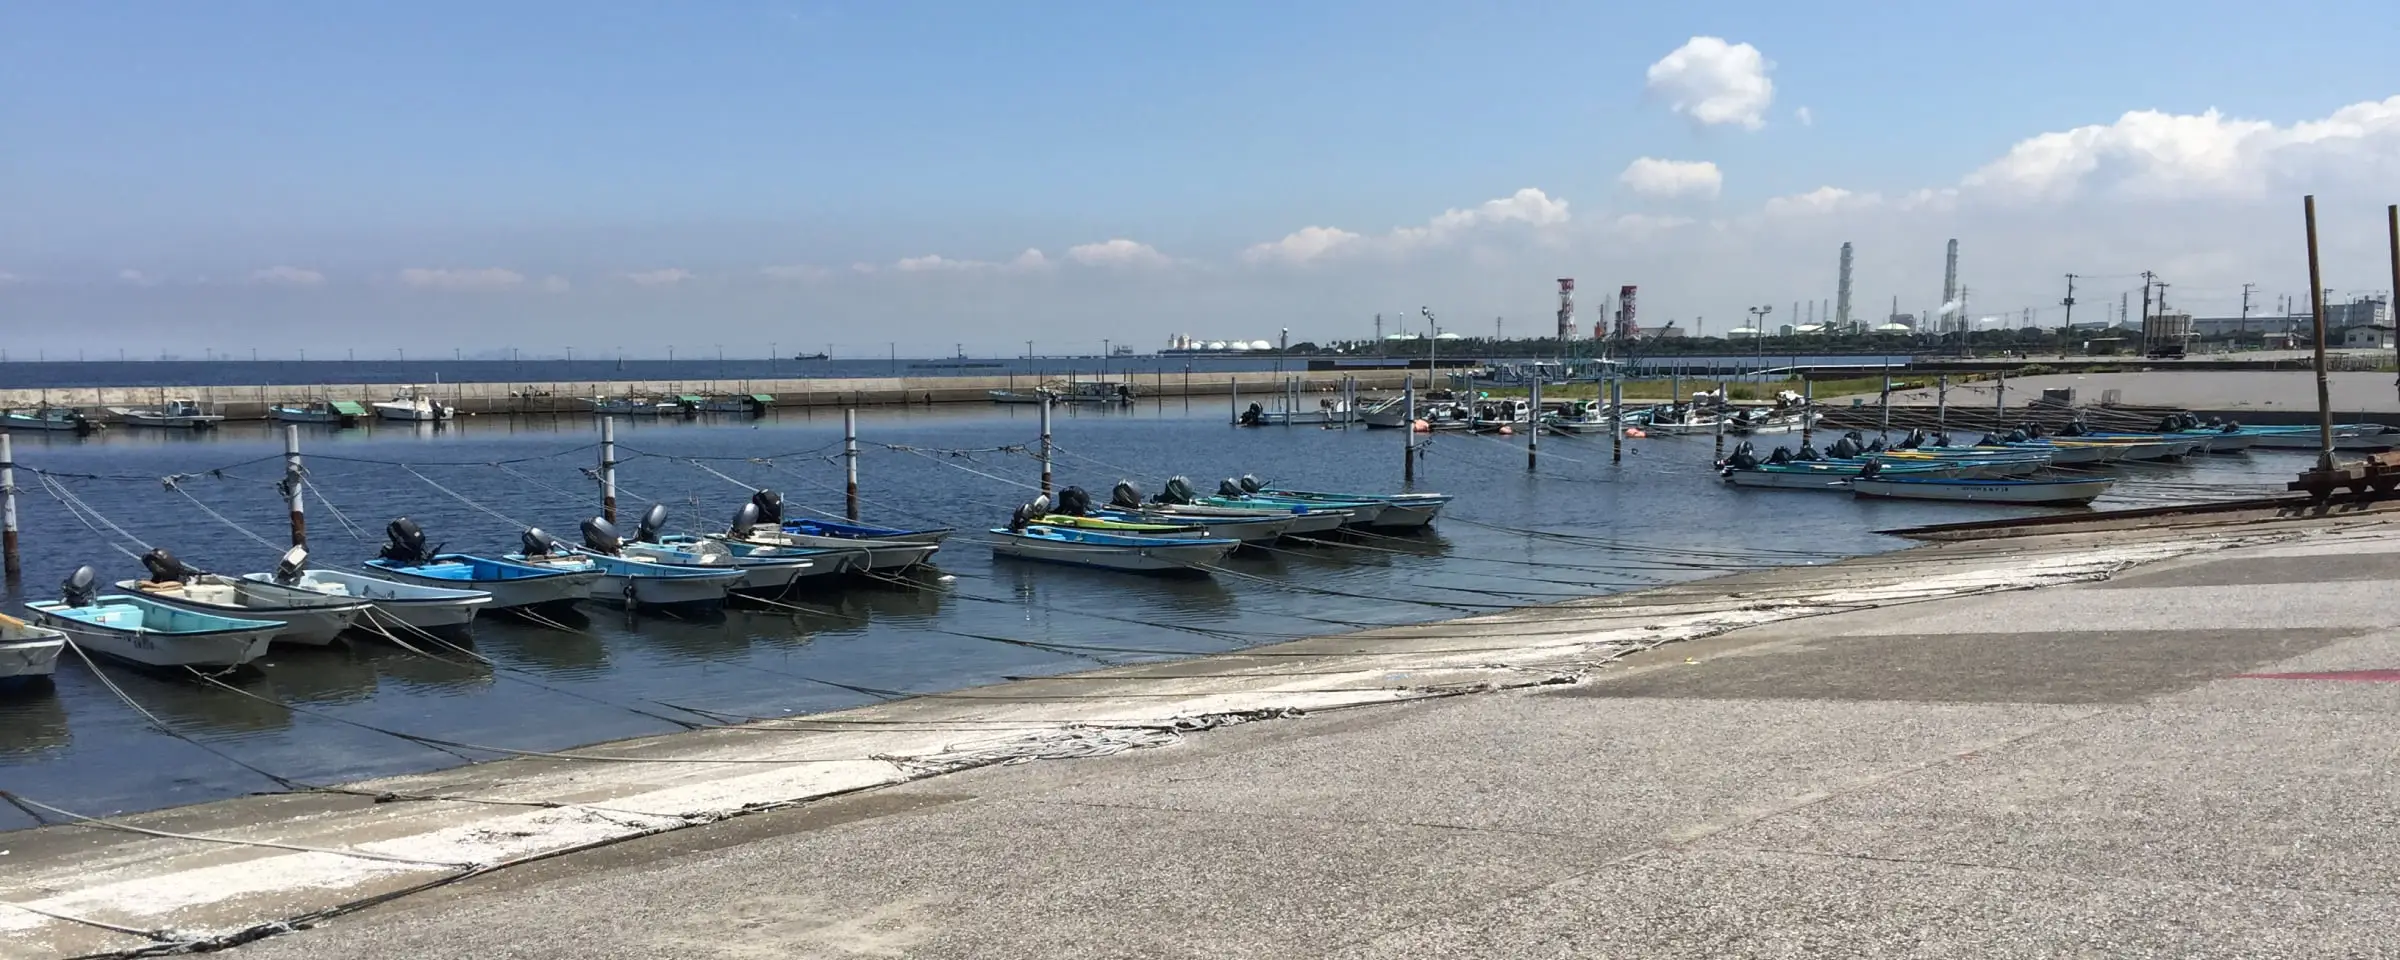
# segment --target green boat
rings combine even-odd
[[[1046,514],[1033,522],[1043,525],[1123,535],[1192,538],[1209,537],[1207,529],[1200,525],[1181,525],[1119,520],[1101,517],[1060,514]]]

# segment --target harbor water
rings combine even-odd
[[[319,785],[496,757],[495,752],[402,739],[384,731],[487,747],[551,750],[690,726],[803,713],[1113,663],[1190,656],[1370,625],[1436,621],[1507,607],[1616,592],[1754,567],[1800,565],[1905,546],[1878,529],[2034,513],[2032,508],[1856,500],[1832,494],[1731,489],[1708,471],[1715,445],[1708,436],[1627,441],[1623,462],[1611,463],[1609,437],[1542,436],[1539,470],[1528,472],[1523,438],[1438,435],[1421,457],[1416,487],[1459,497],[1425,534],[1239,552],[1216,577],[1154,578],[993,558],[983,533],[1036,493],[1037,409],[995,406],[861,412],[863,518],[872,523],[959,528],[929,567],[903,583],[854,581],[788,598],[791,605],[676,617],[591,608],[559,629],[492,615],[477,623],[472,646],[491,664],[424,656],[377,640],[350,639],[322,649],[276,647],[253,675],[229,680],[256,699],[196,681],[63,657],[54,684],[0,690],[0,784],[27,797],[96,816],[283,788],[214,752],[298,783]],[[287,535],[277,427],[234,423],[206,435],[114,429],[93,437],[17,435],[18,480],[27,570],[9,605],[50,597],[74,566],[90,563],[110,581],[141,575],[129,553],[164,546],[198,568],[232,574],[270,569]],[[598,509],[596,431],[590,418],[473,417],[452,424],[304,430],[315,565],[350,565],[375,554],[387,520],[405,514],[454,552],[505,552],[528,523],[567,537]],[[1121,478],[1153,494],[1168,475],[1186,475],[1205,494],[1223,478],[1252,473],[1284,486],[1335,491],[1398,491],[1403,440],[1395,431],[1227,427],[1224,406],[1177,401],[1057,412],[1055,475],[1103,500]],[[674,531],[719,531],[754,485],[783,490],[794,514],[843,510],[840,413],[790,411],[761,420],[619,421],[621,520],[664,502]],[[2306,454],[2261,452],[2128,467],[2103,507],[2259,495],[2307,463]],[[52,490],[90,509],[79,521]],[[0,830],[33,823],[8,809]]]

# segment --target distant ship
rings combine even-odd
[[[829,354],[820,352],[812,354],[802,354],[795,356],[794,360],[803,361],[825,361],[830,359]]]

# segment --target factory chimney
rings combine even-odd
[[[1851,242],[1845,242],[1841,245],[1837,294],[1834,318],[1836,330],[1849,331],[1852,323],[1851,310],[1853,249]]]
[[[1945,305],[1955,303],[1957,299],[1958,239],[1953,238],[1948,241],[1947,246],[1945,276],[1942,294],[1942,301]],[[1963,323],[1963,316],[1959,318]]]

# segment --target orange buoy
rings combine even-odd
[[[1502,425],[1498,431],[1499,434],[1504,436],[1513,435],[1514,432],[1512,427],[1507,425]]]
[[[1646,438],[1646,432],[1637,427],[1629,427],[1625,429],[1625,435],[1630,438]]]
[[[1430,433],[1430,424],[1427,420],[1421,419],[1413,421],[1412,428],[1412,432],[1423,433]]]

